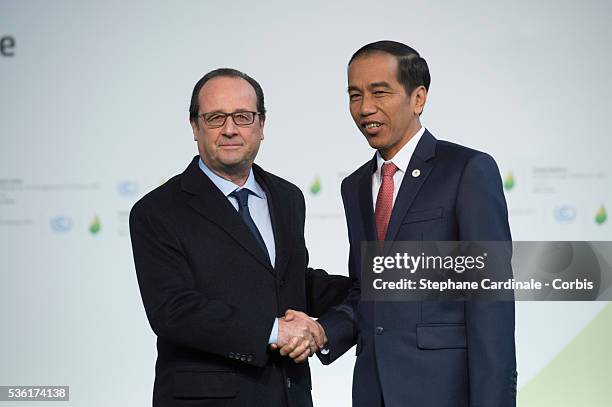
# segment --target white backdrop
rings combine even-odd
[[[433,80],[422,122],[437,137],[486,151],[496,157],[505,182],[514,240],[611,240],[612,228],[603,215],[612,205],[611,146],[607,123],[612,111],[610,3],[603,1],[490,2],[361,1],[341,2],[220,2],[6,1],[0,2],[0,35],[15,38],[14,56],[0,56],[0,330],[0,385],[71,385],[71,406],[150,405],[155,354],[154,338],[146,320],[136,282],[127,227],[128,210],[139,197],[182,170],[197,152],[188,123],[188,105],[193,84],[207,71],[225,65],[243,70],[262,83],[269,113],[257,163],[297,184],[307,196],[307,240],[313,265],[346,275],[347,241],[339,189],[341,179],[371,157],[373,153],[349,117],[346,90],[346,64],[351,54],[363,44],[381,39],[395,39],[415,47],[428,62]],[[517,338],[520,389],[549,367],[607,303],[518,303]],[[349,406],[354,351],[327,368],[312,360],[315,404],[319,406]],[[612,365],[611,352],[593,355],[585,351],[584,357]],[[606,391],[606,377],[598,378],[587,391]],[[598,340],[609,343],[612,331],[609,327]]]

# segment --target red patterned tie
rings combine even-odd
[[[378,241],[384,241],[393,207],[394,183],[393,177],[398,168],[394,163],[390,162],[382,165],[381,172],[381,184],[378,192],[375,210],[375,218],[377,237]]]

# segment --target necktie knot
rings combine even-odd
[[[393,162],[387,162],[382,165],[381,170],[382,177],[393,177],[398,168]]]
[[[229,195],[232,196],[237,200],[240,207],[247,207],[248,209],[248,199],[251,192],[249,189],[245,188],[242,189],[234,191]]]

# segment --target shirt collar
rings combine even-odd
[[[245,188],[249,189],[254,195],[265,200],[265,193],[255,179],[252,167],[250,170],[246,183],[241,187],[239,187],[234,183],[221,177],[215,173],[205,164],[200,157],[199,164],[200,168],[209,178],[213,183],[226,197],[235,191]]]
[[[422,126],[419,130],[401,149],[391,160],[385,161],[378,151],[376,153],[377,166],[376,173],[377,177],[380,177],[380,173],[382,165],[387,162],[393,162],[397,166],[399,171],[405,172],[408,167],[410,161],[418,143],[425,131],[425,127]]]

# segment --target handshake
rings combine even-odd
[[[290,357],[296,363],[302,363],[319,350],[325,347],[327,343],[327,339],[324,329],[319,323],[302,312],[289,309],[286,311],[285,316],[279,319],[277,343],[269,345],[272,350],[279,350],[280,355]]]

